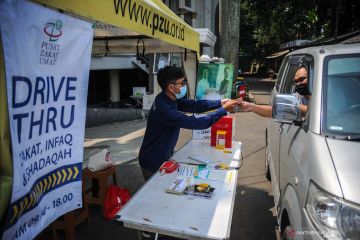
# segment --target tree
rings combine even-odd
[[[238,63],[239,39],[240,17],[240,0],[219,0],[219,30],[220,34],[219,39],[219,56],[223,57],[226,62],[230,62],[234,64],[234,78],[236,79],[237,75]]]
[[[286,1],[276,0],[242,0],[241,5],[241,16],[240,29],[241,29],[239,49],[254,55],[256,58],[264,60],[264,57],[279,50],[280,44],[295,40],[315,40],[333,37],[351,32],[360,29],[360,0],[311,0],[305,2],[301,0],[290,0]]]

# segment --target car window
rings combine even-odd
[[[360,96],[359,92],[360,88],[360,55],[351,54],[353,55],[344,55],[332,56],[325,59],[324,70],[323,76],[324,80],[323,91],[324,91],[323,102],[324,102],[323,113],[324,118],[323,131],[330,134],[347,136],[355,134],[356,135],[360,134]]]
[[[285,70],[289,57],[288,55],[287,58],[286,56],[282,62],[277,79],[275,86],[276,91],[279,92],[280,88],[280,84],[282,79],[284,75]]]
[[[311,93],[313,88],[314,68],[314,61],[312,56],[308,55],[305,55],[301,57],[300,62],[301,65],[305,66],[308,72],[308,87]]]
[[[301,66],[305,66],[309,74],[308,75],[308,86],[310,90],[312,90],[313,70],[313,59],[311,56],[307,55],[296,55],[291,57],[289,60],[288,67],[285,72],[285,77],[282,82],[283,82],[281,88],[280,92],[283,93],[289,94],[294,93],[295,87],[294,80],[296,72],[299,68]]]
[[[281,90],[281,93],[293,93],[294,84],[294,80],[295,74],[299,66],[299,64],[293,65],[295,64],[291,64],[288,69],[285,79],[283,81],[284,83]]]

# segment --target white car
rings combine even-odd
[[[271,99],[273,117],[268,121],[266,131],[266,167],[267,177],[271,179],[278,221],[283,239],[360,239],[360,44],[338,44],[336,45],[304,48],[290,53],[284,58]],[[300,65],[306,66],[308,73],[308,88],[311,93],[310,101],[305,115],[301,114],[298,97],[294,96],[294,75]]]

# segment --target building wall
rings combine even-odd
[[[195,26],[192,27],[199,28],[209,28],[214,34],[215,30],[215,15],[216,7],[218,3],[218,0],[199,0],[195,1],[195,9],[196,15]]]
[[[196,10],[195,28],[208,28],[211,32],[215,34],[216,32],[216,17],[215,19],[217,6],[219,1],[217,0],[199,0],[195,1],[195,12]],[[215,56],[215,48],[213,47],[203,46],[202,44],[201,49],[201,53],[211,57]]]
[[[217,6],[219,1],[217,0],[192,0],[192,12],[185,12],[179,9],[179,5],[182,0],[165,0],[164,3],[173,11],[178,15],[183,18],[186,22],[194,28],[208,28],[211,32],[216,33],[216,18],[215,20]],[[209,55],[210,57],[214,56],[214,47],[201,46],[201,53],[204,54]],[[188,16],[191,16],[195,19],[192,21],[188,21]]]

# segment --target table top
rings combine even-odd
[[[187,195],[179,195],[167,193],[165,191],[177,177],[177,171],[169,174],[162,175],[158,172],[147,182],[116,215],[116,220],[122,222],[124,226],[141,230],[160,233],[166,235],[191,239],[228,239],[230,234],[230,230],[237,183],[238,172],[235,168],[231,170],[218,170],[221,171],[226,171],[226,178],[222,181],[195,179],[195,183],[208,183],[215,188],[213,195],[210,199],[203,198]],[[231,166],[239,166],[241,151],[241,142],[233,142],[233,146],[231,150],[227,152],[210,147],[210,143],[202,140],[191,140],[171,157],[179,162],[188,163],[197,163],[187,157],[195,154],[196,155],[206,156],[213,160],[228,164]]]

